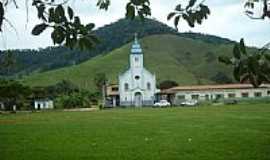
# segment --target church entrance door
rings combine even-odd
[[[135,95],[135,106],[138,107],[142,106],[142,102],[143,98],[141,93],[140,92],[136,92]]]

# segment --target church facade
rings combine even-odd
[[[144,67],[144,58],[143,51],[140,44],[139,43],[136,35],[135,34],[135,39],[131,47],[129,58],[129,69],[123,73],[119,75],[119,96],[120,106],[151,106],[154,104],[155,98],[155,94],[159,91],[156,87],[156,79],[155,75],[151,73],[146,69]]]

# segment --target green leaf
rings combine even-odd
[[[54,8],[53,7],[49,9],[49,14],[48,19],[49,23],[54,22],[55,21],[55,17]]]
[[[178,4],[175,9],[177,11],[182,11],[183,10],[181,4]]]
[[[175,17],[174,22],[175,28],[178,28],[179,21],[180,19],[180,15],[179,15]]]
[[[0,2],[0,33],[2,30],[2,26],[4,18],[4,8],[2,2]]]
[[[167,17],[167,20],[169,20],[177,14],[175,12],[171,12]]]
[[[243,37],[240,41],[240,51],[245,55],[247,55],[246,49]]]
[[[62,5],[58,5],[55,9],[55,22],[57,23],[61,23],[66,21],[65,13],[64,9]]]
[[[45,5],[43,4],[38,6],[37,5],[38,17],[38,18],[43,19],[41,20],[47,21],[47,20],[44,15],[45,9]]]
[[[236,59],[240,59],[241,57],[241,55],[238,44],[235,44],[234,48],[233,49],[233,54]]]
[[[90,23],[86,25],[87,30],[90,31],[94,29],[95,25],[94,23]]]
[[[60,44],[64,41],[66,36],[65,37],[65,32],[64,28],[63,28],[59,26],[55,28],[51,35],[51,37],[53,40],[54,44]]]
[[[81,22],[79,17],[77,15],[74,19],[74,26],[76,27],[80,27],[81,26]]]
[[[38,25],[37,25],[33,28],[32,33],[34,35],[38,35],[42,33],[48,26],[47,24],[43,23]]]
[[[133,19],[135,18],[135,7],[131,5],[131,3],[129,3],[128,5],[127,3],[126,10],[126,17]]]
[[[71,7],[68,7],[68,13],[70,20],[72,20],[74,16],[74,13]]]
[[[189,0],[189,3],[187,7],[185,8],[187,9],[191,7],[193,7],[197,0]]]

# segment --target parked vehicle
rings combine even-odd
[[[160,102],[156,102],[154,105],[154,107],[166,107],[172,105],[166,100],[160,100]]]
[[[188,100],[183,102],[182,101],[181,106],[195,106],[199,103],[198,102],[197,100]]]
[[[227,99],[229,100],[225,100],[224,103],[225,104],[229,105],[233,105],[238,103],[238,101],[233,99]]]

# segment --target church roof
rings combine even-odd
[[[135,38],[131,48],[131,54],[142,54],[142,49],[139,43],[137,38],[137,34],[135,34]]]

